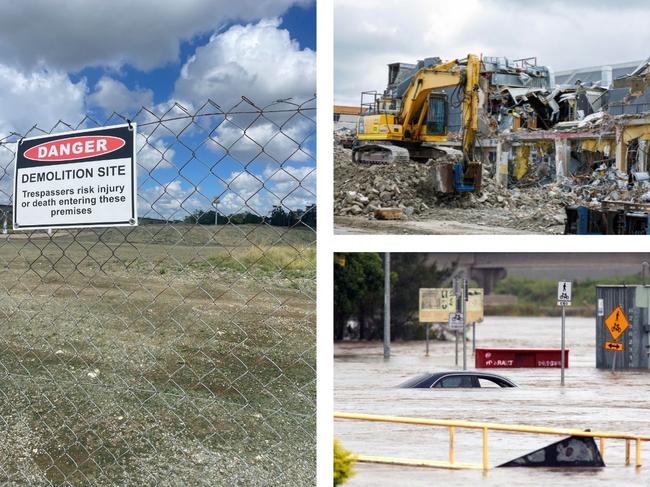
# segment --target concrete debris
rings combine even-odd
[[[482,192],[452,196],[435,194],[431,189],[430,176],[434,162],[401,164],[371,165],[356,164],[351,161],[351,150],[336,146],[334,151],[335,159],[335,214],[339,216],[360,216],[370,219],[376,219],[375,212],[383,208],[398,208],[402,210],[401,219],[424,220],[438,217],[442,211],[461,210],[454,213],[456,219],[477,222],[475,214],[464,211],[470,209],[480,210],[493,216],[499,224],[517,229],[561,233],[565,220],[565,207],[577,205],[597,208],[605,201],[639,202],[650,201],[650,175],[641,172],[635,181],[630,182],[628,175],[618,170],[611,164],[602,163],[589,174],[573,177],[559,177],[542,185],[533,178],[525,185],[510,187],[499,185],[491,174],[492,169],[488,164],[484,169]]]
[[[338,129],[334,131],[334,144],[342,146],[342,147],[351,148],[353,143],[356,136],[356,131],[348,128],[343,127]]]

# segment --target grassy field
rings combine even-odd
[[[315,234],[308,230],[258,226],[203,227],[191,225],[147,226],[131,229],[57,231],[53,236],[15,234],[0,240],[0,317],[0,458],[0,484],[7,485],[94,484],[147,485],[314,485],[315,481]]]

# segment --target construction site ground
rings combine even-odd
[[[366,217],[346,216],[334,217],[334,232],[339,235],[352,234],[425,234],[432,235],[484,234],[499,235],[505,234],[509,235],[516,234],[533,234],[541,232],[523,230],[512,226],[506,226],[509,222],[504,218],[500,219],[491,211],[451,209],[442,209],[436,216],[427,218],[391,221],[385,221]],[[549,233],[562,233],[563,225],[549,227]]]
[[[618,201],[632,203],[648,201],[650,186],[644,182],[638,182],[631,186],[627,174],[617,170],[613,165],[602,164],[596,168],[583,167],[578,173],[565,177],[555,177],[552,168],[541,166],[531,167],[526,176],[507,185],[497,183],[492,165],[484,160],[480,191],[448,195],[442,195],[435,192],[432,178],[433,166],[441,161],[377,164],[352,163],[350,149],[334,145],[334,218],[336,234],[561,234],[565,232],[566,208],[572,206],[600,207],[602,201]],[[374,217],[377,208],[401,208],[401,217],[397,220],[379,220]]]

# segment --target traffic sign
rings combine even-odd
[[[623,343],[618,342],[606,341],[604,345],[604,349],[609,350],[611,350],[619,352],[623,351],[624,347]]]
[[[606,318],[604,323],[609,330],[615,342],[620,336],[628,327],[629,323],[625,315],[621,306],[620,305],[615,308],[610,315]]]
[[[454,312],[456,313],[449,313],[448,323],[449,329],[454,330],[462,330],[464,325],[464,318],[463,313]]]
[[[558,306],[571,306],[572,286],[572,281],[559,281],[558,283],[557,298],[557,302]]]
[[[17,145],[15,162],[13,207],[14,215],[14,228],[19,230],[113,226],[137,226],[135,139],[136,128],[134,123],[20,139]]]

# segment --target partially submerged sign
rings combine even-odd
[[[119,125],[22,139],[18,144],[15,163],[14,184],[14,228],[20,230],[47,228],[72,228],[110,226],[137,226],[135,146],[135,124]]]
[[[498,467],[604,467],[605,465],[599,450],[593,437],[571,436],[500,465]]]
[[[619,304],[605,320],[605,324],[611,334],[614,341],[617,341],[618,339],[628,327],[629,323],[625,315],[621,306]]]

